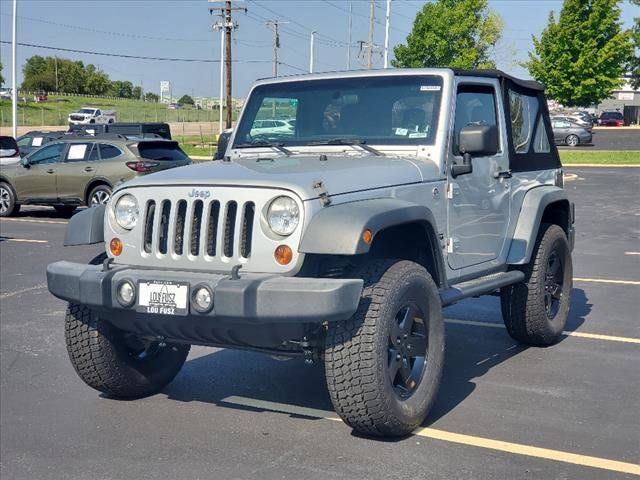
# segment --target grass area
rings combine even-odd
[[[217,135],[188,136],[184,136],[173,133],[172,135],[173,139],[179,142],[182,149],[190,156],[203,156],[212,157],[214,152],[216,151],[217,139]]]
[[[83,96],[62,96],[50,95],[47,102],[38,103],[31,101],[18,103],[18,123],[22,126],[37,126],[68,125],[67,120],[68,114],[84,106],[97,107],[106,110],[117,110],[117,122],[206,122],[217,121],[219,117],[218,111],[206,109],[199,110],[188,108],[169,110],[166,104],[129,99],[117,99]],[[11,100],[0,100],[0,126],[11,126]],[[236,112],[234,112],[234,121],[236,118]]]
[[[640,165],[640,151],[610,151],[564,150],[559,151],[561,160],[564,165],[579,164],[591,164],[614,165]]]

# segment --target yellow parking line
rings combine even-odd
[[[579,282],[603,283],[609,284],[632,285],[640,285],[640,281],[639,281],[612,279],[590,278],[574,277],[573,280]]]
[[[566,336],[577,337],[591,339],[636,344],[640,344],[640,338],[615,336],[601,334],[573,331],[562,331],[563,335]],[[502,329],[506,328],[502,323],[492,322],[471,321],[455,319],[445,319],[445,323],[484,327],[487,328],[498,328]]]
[[[414,435],[458,444],[549,460],[629,474],[640,475],[640,465],[603,458],[583,455],[567,452],[508,442],[487,438],[455,433],[427,427],[415,431]],[[243,397],[231,396],[221,399],[224,403],[288,414],[335,421],[342,420],[333,412]]]
[[[57,224],[66,224],[69,222],[65,221],[44,220],[30,219],[29,219],[7,218],[3,218],[2,221],[16,222],[33,223]]]
[[[28,243],[48,243],[48,241],[44,240],[29,239],[9,238],[2,238],[3,241],[15,242]]]

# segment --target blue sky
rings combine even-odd
[[[219,59],[219,33],[212,31],[211,26],[216,19],[208,13],[208,1],[70,0],[18,0],[18,41],[54,47],[140,56],[200,59]],[[282,26],[279,55],[284,64],[278,68],[283,75],[299,73],[309,68],[309,31],[316,30],[316,71],[345,70],[347,63],[347,15],[349,0],[248,0],[233,2],[248,9],[248,13],[234,12],[239,25],[234,35],[233,55],[235,61],[233,73],[234,96],[243,96],[256,78],[271,76],[272,34],[264,21],[278,19],[288,23]],[[18,70],[25,59],[34,54],[66,57],[98,65],[113,79],[129,80],[157,93],[160,80],[171,80],[174,95],[217,96],[219,69],[218,63],[175,62],[129,59],[19,47]],[[499,67],[511,73],[526,77],[527,73],[517,63],[525,59],[531,46],[531,34],[538,35],[544,27],[551,9],[558,12],[563,2],[557,0],[490,0],[491,7],[501,15],[505,23],[503,38],[495,52]],[[412,25],[412,20],[425,1],[393,0],[392,7],[390,46],[404,41]],[[369,1],[353,0],[352,43],[367,39]],[[0,0],[0,40],[11,40],[11,0]],[[383,45],[385,0],[377,0],[375,32],[375,43]],[[4,64],[3,77],[10,82],[11,45],[0,44],[0,61]],[[627,2],[622,2],[623,21],[629,28],[638,9]],[[352,51],[352,68],[362,68],[365,63],[356,46]],[[382,54],[374,56],[374,67],[382,67]]]

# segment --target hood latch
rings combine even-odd
[[[328,192],[324,185],[322,181],[318,181],[313,183],[312,187],[318,195],[323,206],[327,206],[331,204],[331,200],[329,197]]]

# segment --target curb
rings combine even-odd
[[[576,167],[585,168],[583,167],[590,168],[640,168],[640,164],[589,164],[571,163],[569,164],[562,164],[562,168],[569,168]]]

